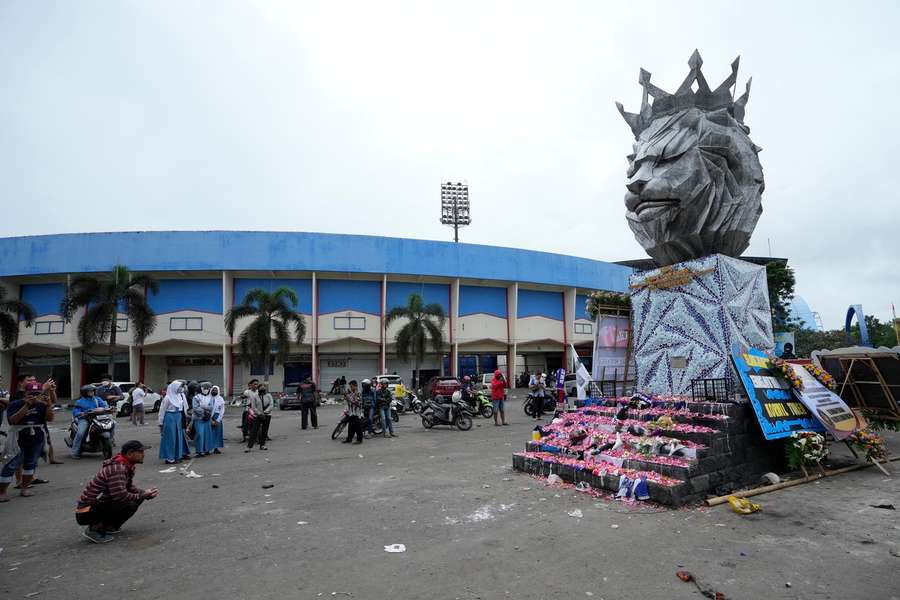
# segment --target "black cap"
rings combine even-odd
[[[143,444],[139,441],[135,440],[130,440],[121,445],[120,452],[123,456],[130,452],[135,451],[143,451],[145,448]]]

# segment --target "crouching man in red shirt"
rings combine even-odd
[[[157,497],[159,489],[153,488],[143,490],[136,488],[133,483],[135,465],[143,463],[144,455],[144,446],[138,441],[133,440],[123,444],[119,454],[108,460],[104,461],[100,470],[84,489],[78,501],[76,509],[76,520],[79,525],[86,526],[82,534],[93,543],[105,543],[113,540],[112,534],[117,533],[125,522],[134,515],[143,501]]]

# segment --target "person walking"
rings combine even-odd
[[[76,522],[85,528],[81,534],[93,543],[105,543],[114,540],[113,534],[118,533],[124,523],[136,513],[143,501],[156,498],[159,492],[157,488],[139,489],[133,483],[136,464],[143,464],[145,447],[139,441],[131,440],[122,445],[119,454],[103,462],[100,470],[85,487],[77,502],[75,512]]]
[[[349,390],[345,396],[345,400],[349,422],[348,423],[348,432],[347,439],[342,443],[351,443],[355,434],[357,438],[355,443],[361,444],[363,440],[363,434],[361,424],[362,413],[363,409],[361,400],[357,388],[357,383],[354,379],[349,382]]]
[[[220,448],[224,448],[224,425],[225,403],[224,398],[220,393],[220,387],[213,385],[210,392],[213,402],[213,411],[210,424],[212,435],[212,450],[213,454],[221,454]]]
[[[391,416],[391,405],[393,398],[390,389],[386,380],[382,379],[378,384],[376,396],[377,409],[379,410],[384,431],[384,437],[397,437],[393,430],[393,422]]]
[[[53,420],[53,405],[38,383],[34,383],[27,386],[24,397],[10,402],[5,413],[10,424],[3,452],[3,466],[0,470],[0,503],[9,501],[7,490],[15,475],[18,467],[22,467],[20,490],[20,496],[29,497],[34,494],[29,489],[34,478],[38,460],[44,448],[46,423]]]
[[[165,397],[162,399],[159,412],[158,421],[161,437],[159,453],[159,458],[165,460],[166,464],[174,464],[183,458],[188,457],[190,452],[182,423],[183,416],[186,412],[186,399],[184,393],[185,386],[183,381],[175,380],[168,385]]]
[[[491,383],[491,392],[492,406],[494,410],[494,422],[495,426],[505,425],[508,425],[505,418],[505,393],[507,386],[507,382],[498,368],[494,373]]]
[[[254,396],[258,395],[257,391],[259,384],[258,379],[251,379],[248,383],[248,387],[241,395],[243,402],[243,407],[240,428],[242,432],[242,443],[246,443],[248,439],[251,426],[250,419],[250,407],[252,404]]]
[[[143,383],[139,382],[133,389],[131,392],[132,407],[131,416],[131,421],[132,425],[137,426],[139,423],[142,427],[145,423],[145,411],[144,402],[147,394],[146,389]]]
[[[273,397],[269,394],[266,385],[260,385],[258,388],[258,393],[254,399],[254,403],[251,407],[253,414],[253,422],[247,446],[244,452],[250,452],[254,444],[258,442],[260,450],[268,450],[266,443],[271,415],[272,410],[274,403]]]
[[[195,395],[192,400],[192,420],[194,435],[195,456],[200,457],[208,455],[212,450],[212,433],[211,420],[213,409],[213,399],[210,393],[213,385],[209,382],[202,382],[200,385],[200,392]]]
[[[316,406],[317,401],[316,394],[316,387],[310,376],[307,376],[298,388],[298,393],[300,397],[301,407],[301,429],[306,430],[311,420],[313,429],[318,429],[317,413]]]

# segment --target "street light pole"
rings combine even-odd
[[[459,240],[458,235],[459,227],[471,224],[469,200],[468,197],[468,187],[467,183],[463,183],[443,182],[441,186],[441,224],[454,226],[454,242],[458,243]]]

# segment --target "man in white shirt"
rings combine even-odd
[[[140,382],[131,391],[132,408],[131,417],[131,422],[133,425],[137,425],[139,420],[141,426],[145,425],[144,420],[145,414],[144,401],[146,394],[144,383]]]

